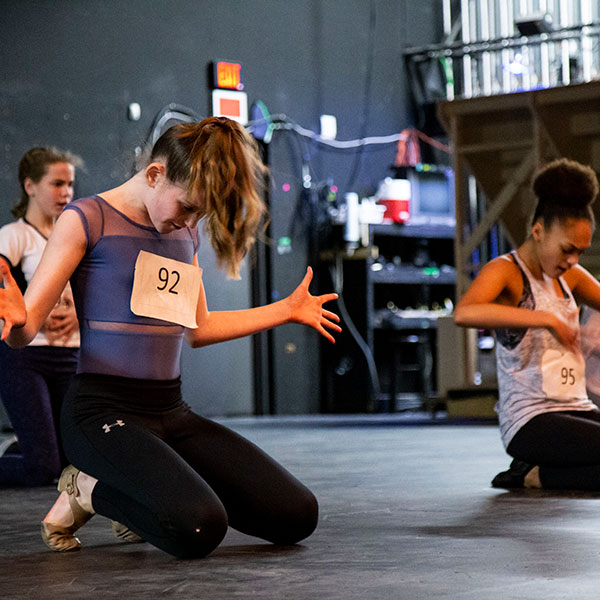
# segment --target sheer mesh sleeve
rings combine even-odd
[[[86,236],[88,250],[95,246],[103,233],[104,225],[104,214],[98,197],[93,196],[78,199],[68,204],[64,210],[74,210],[79,216],[82,222]]]

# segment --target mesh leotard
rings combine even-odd
[[[198,231],[186,228],[161,235],[155,228],[138,224],[116,209],[98,195],[75,200],[64,209],[75,210],[80,217],[87,237],[87,251],[71,278],[74,297],[81,330],[81,355],[78,373],[96,373],[146,379],[172,379],[179,376],[179,364],[184,327],[158,319],[137,316],[129,310],[136,258],[141,250],[190,264],[199,246]]]

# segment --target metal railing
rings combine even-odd
[[[444,0],[444,41],[439,44],[407,49],[404,53],[415,98],[420,103],[434,102],[441,99],[467,98],[588,82],[600,78],[600,2],[596,0],[460,0]],[[518,28],[530,30],[531,35],[522,35]]]

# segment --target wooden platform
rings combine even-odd
[[[484,238],[493,223],[501,222],[507,235],[518,245],[523,242],[528,232],[529,219],[534,207],[534,198],[530,188],[531,176],[538,167],[553,158],[567,157],[591,166],[596,172],[600,174],[600,80],[589,83],[484,97],[441,102],[438,106],[439,115],[451,140],[456,189],[457,236],[455,246],[458,296],[462,295],[470,280],[469,264],[472,252]],[[472,175],[486,200],[487,209],[474,228],[467,233],[469,206],[467,175]],[[596,242],[580,261],[595,274],[600,274],[600,242]],[[596,203],[596,215],[600,215],[600,206]]]

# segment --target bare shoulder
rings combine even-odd
[[[474,303],[497,302],[504,304],[516,304],[522,292],[522,280],[519,269],[512,259],[506,256],[500,256],[486,264],[481,270],[465,294],[462,300],[463,304]]]
[[[83,223],[78,213],[73,210],[65,210],[58,218],[49,240],[49,245],[52,241],[55,246],[56,242],[69,247],[85,247],[87,244],[87,238]]]
[[[565,273],[563,277],[572,290],[575,286],[582,281],[587,280],[590,278],[595,279],[588,270],[581,266],[580,264],[575,265]]]
[[[578,302],[589,304],[594,308],[600,307],[600,284],[596,278],[587,270],[579,265],[574,265],[563,277],[567,285],[571,290]]]
[[[520,269],[508,255],[502,255],[488,262],[481,270],[480,275],[491,277],[491,276],[505,278],[509,280],[515,277],[519,277],[520,282]]]

